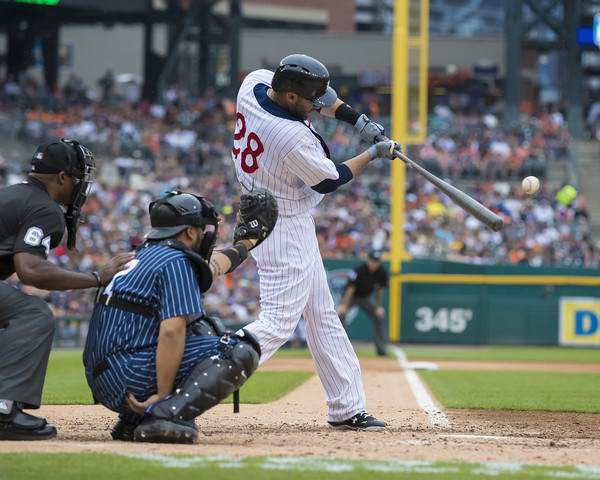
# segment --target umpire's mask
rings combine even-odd
[[[76,140],[63,139],[62,141],[72,146],[76,152],[78,161],[76,166],[71,173],[79,180],[74,188],[71,197],[65,216],[67,224],[67,233],[68,231],[67,246],[70,249],[74,249],[76,242],[76,234],[78,223],[83,221],[81,217],[81,209],[87,200],[93,182],[92,177],[95,170],[95,160],[91,151]]]
[[[212,203],[204,198],[190,193],[178,191],[172,191],[165,196],[151,203],[149,207],[151,229],[144,237],[149,240],[161,240],[173,237],[189,226],[204,227],[204,234],[199,253],[207,262],[209,261],[217,238],[219,217]]]

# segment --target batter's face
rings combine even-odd
[[[288,107],[291,114],[298,118],[302,120],[307,120],[312,113],[318,109],[318,107],[308,100],[296,94],[290,92],[288,95]]]

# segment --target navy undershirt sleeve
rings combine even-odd
[[[351,172],[350,168],[343,164],[335,165],[339,175],[339,178],[335,180],[329,179],[324,180],[318,184],[311,187],[314,190],[320,193],[324,194],[329,193],[335,191],[339,187],[349,182],[353,177],[352,170]]]

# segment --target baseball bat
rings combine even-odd
[[[468,195],[462,191],[439,178],[403,154],[398,149],[394,149],[394,154],[417,171],[421,175],[445,194],[455,203],[495,232],[499,231],[503,226],[503,220],[497,215]]]

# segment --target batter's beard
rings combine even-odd
[[[289,110],[292,115],[299,119],[303,121],[307,120],[313,112],[315,110],[311,107],[304,106],[302,100],[299,96],[295,103],[289,105]]]
[[[292,115],[301,120],[307,120],[310,115],[311,112],[307,114],[303,111],[295,106],[294,106],[290,108]]]

